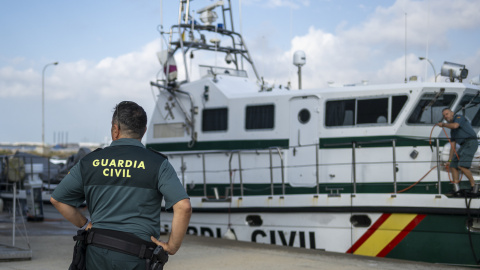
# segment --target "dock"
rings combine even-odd
[[[365,270],[376,269],[402,270],[409,269],[421,270],[438,269],[469,269],[464,267],[379,258],[327,252],[323,251],[253,243],[206,237],[187,235],[181,248],[176,255],[171,256],[164,270],[183,269],[207,270],[218,269],[238,270],[242,269],[255,270],[274,269],[278,270],[307,269]],[[77,229],[67,221],[50,205],[46,204],[44,208],[44,221],[38,222],[25,222],[27,237],[17,234],[16,245],[21,249],[31,249],[30,259],[21,258],[13,259],[1,259],[3,247],[11,245],[12,236],[11,227],[8,222],[9,213],[0,213],[0,269],[19,270],[27,269],[44,270],[63,270],[68,269],[73,252],[73,236]],[[20,230],[23,226],[23,222],[17,225]],[[166,240],[165,234],[162,238]]]

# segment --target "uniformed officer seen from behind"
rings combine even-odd
[[[77,227],[91,229],[93,239],[101,239],[101,234],[113,231],[115,236],[121,235],[122,240],[129,241],[140,238],[140,242],[148,244],[150,250],[158,245],[171,255],[175,254],[179,249],[187,229],[191,214],[190,200],[175,171],[164,155],[145,148],[141,140],[146,131],[147,117],[143,108],[134,102],[123,101],[114,108],[111,128],[112,144],[104,149],[98,149],[81,159],[61,182],[51,196],[51,202],[64,217]],[[110,248],[100,247],[93,242],[87,246],[86,257],[86,266],[87,270],[100,269],[146,269],[149,260]],[[169,239],[165,242],[157,240],[160,236],[160,226],[159,221],[162,199],[165,199],[165,209],[173,209],[173,217]],[[86,201],[91,218],[91,222],[76,208]]]

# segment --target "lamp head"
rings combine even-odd
[[[468,75],[468,69],[465,68],[465,65],[461,64],[458,64],[450,62],[445,61],[442,67],[441,71],[441,75],[444,76],[449,77],[452,82],[456,79],[460,80],[461,81],[467,77]]]

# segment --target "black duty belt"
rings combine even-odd
[[[78,231],[76,237],[75,235],[74,240],[84,240],[88,245],[92,245],[103,248],[136,256],[142,259],[151,259],[157,245],[152,242],[146,241],[138,237],[131,233],[105,229],[93,228],[87,231]]]

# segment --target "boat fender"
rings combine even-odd
[[[226,232],[223,236],[222,238],[224,239],[233,240],[237,240],[237,238],[234,232],[231,228],[228,228]]]

